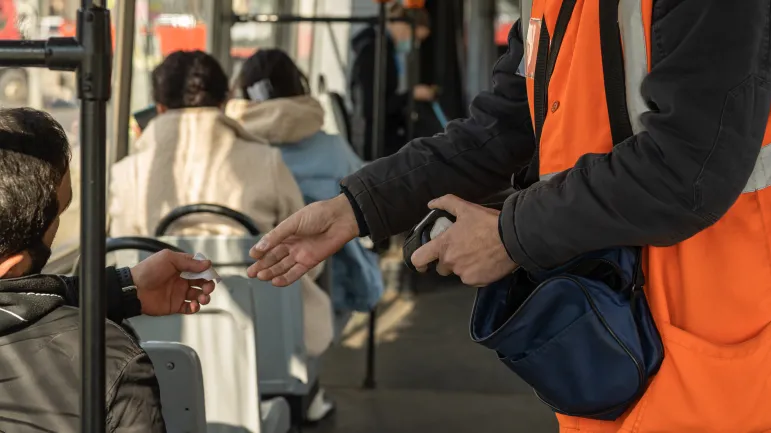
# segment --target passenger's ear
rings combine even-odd
[[[22,253],[20,253],[1,260],[0,265],[0,279],[7,278],[14,278],[22,276],[25,273],[23,268],[25,255]]]
[[[158,114],[162,114],[169,110],[168,109],[165,105],[161,104],[156,104],[156,109],[158,113]]]

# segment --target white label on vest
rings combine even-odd
[[[527,38],[525,50],[525,76],[533,80],[535,72],[539,48],[542,19],[538,18],[531,18],[529,22],[529,26],[527,34]]]

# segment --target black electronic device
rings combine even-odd
[[[416,267],[411,263],[411,258],[415,251],[438,236],[449,228],[456,220],[455,216],[444,210],[437,209],[432,211],[419,223],[409,232],[403,246],[403,252],[405,264],[412,270],[417,272]],[[434,268],[436,263],[432,263],[429,267]],[[443,217],[447,221],[440,221]]]

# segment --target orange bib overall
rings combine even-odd
[[[684,242],[668,248],[646,248],[646,293],[665,346],[665,360],[645,395],[626,415],[614,423],[559,416],[561,432],[717,433],[771,432],[771,251],[771,188],[766,188],[771,178],[771,128],[767,128],[763,147],[750,180],[737,202],[716,224]],[[540,145],[540,173],[542,178],[571,168],[585,153],[609,153],[613,145],[605,100],[600,38],[598,0],[578,0],[567,28],[548,89],[548,113],[542,131]],[[629,96],[629,89],[637,91],[650,66],[650,49],[653,0],[621,0],[619,7],[619,25],[623,41],[627,80],[627,102],[634,133],[642,132],[638,116],[647,109],[640,96]],[[563,0],[533,0],[530,20],[522,19],[522,25],[527,27],[525,68],[532,71],[540,26],[546,24],[552,36]],[[534,81],[528,72],[528,90],[532,115]]]

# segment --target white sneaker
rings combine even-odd
[[[320,388],[311,403],[306,414],[306,420],[309,422],[317,422],[323,419],[331,413],[335,409],[335,405],[330,401],[325,398],[325,389]]]

